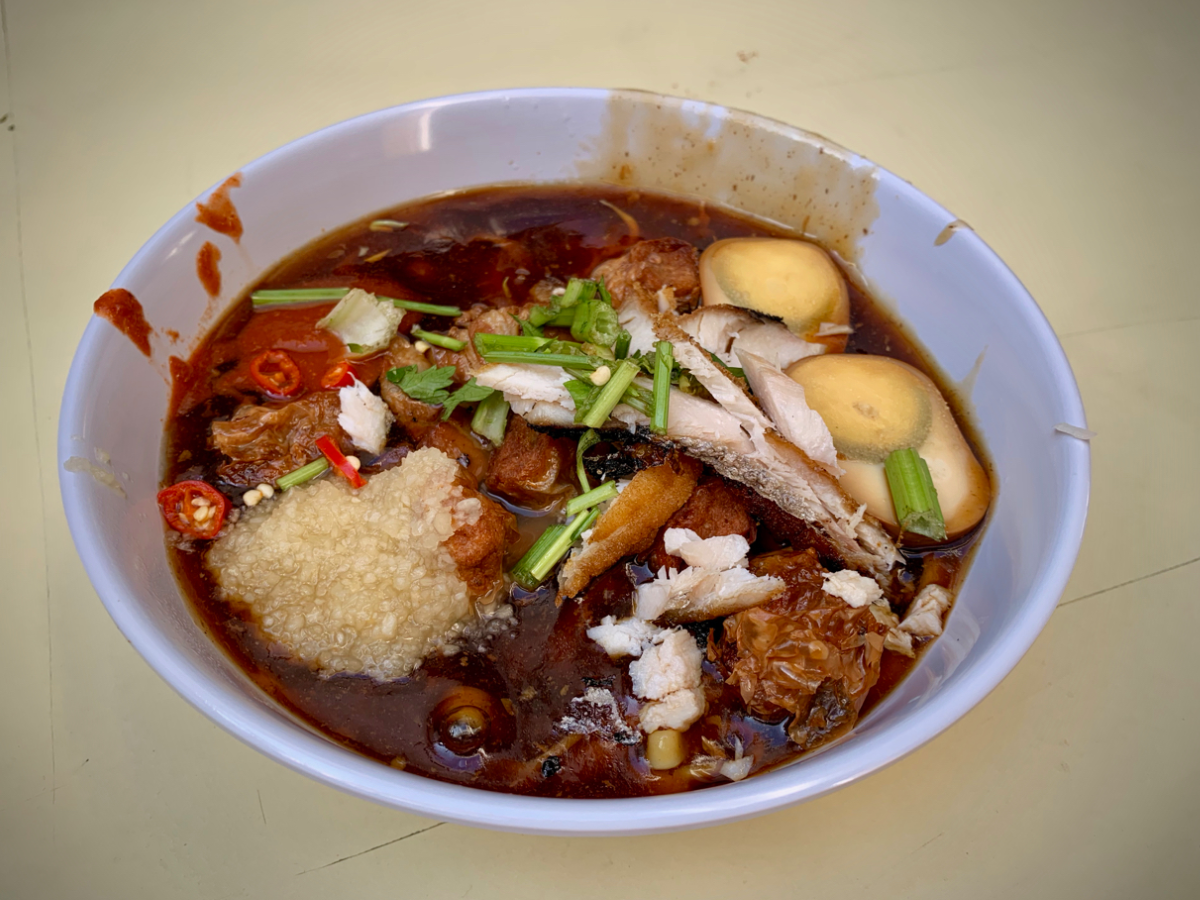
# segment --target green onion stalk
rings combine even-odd
[[[326,458],[323,456],[311,462],[278,478],[276,482],[276,488],[282,492],[311,480],[329,469],[330,465]]]
[[[412,327],[411,334],[414,338],[422,340],[432,345],[437,346],[455,352],[459,352],[466,348],[466,343],[450,336],[426,331],[418,327]]]
[[[945,523],[928,465],[913,448],[892,451],[885,461],[884,468],[901,534],[906,532],[923,536],[936,541],[944,541],[946,537]]]
[[[296,305],[322,301],[341,300],[351,288],[343,287],[313,288],[266,290],[255,291],[251,295],[252,306],[256,309],[277,306]],[[425,314],[452,317],[461,315],[461,309],[455,306],[432,304],[409,300],[379,296],[378,300],[392,303],[395,307]]]

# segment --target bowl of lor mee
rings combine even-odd
[[[142,248],[98,302],[71,369],[58,433],[64,505],[85,568],[118,626],[160,675],[217,724],[287,766],[362,797],[433,817],[505,829],[562,834],[651,832],[735,820],[822,794],[894,761],[947,727],[992,689],[1027,650],[1057,602],[1077,552],[1087,505],[1088,448],[1055,428],[1085,423],[1075,383],[1054,334],[1021,284],[969,228],[904,181],[814,134],[744,112],[638,92],[551,89],[465,95],[396,107],[330,127],[254,161],[173,218]]]

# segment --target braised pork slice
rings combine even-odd
[[[509,420],[502,445],[492,454],[484,480],[489,491],[525,508],[536,510],[543,509],[572,487],[575,444],[568,439],[552,437],[529,427],[521,417],[515,416]]]
[[[601,264],[593,273],[593,277],[604,277],[606,285],[616,302],[622,304],[631,291],[641,291],[652,296],[667,288],[673,295],[673,311],[688,311],[699,297],[700,288],[699,271],[699,254],[696,248],[686,242],[673,237],[639,241],[620,257]]]
[[[272,483],[279,477],[314,460],[321,455],[314,442],[323,435],[329,435],[343,452],[350,453],[353,449],[338,422],[340,402],[336,391],[322,391],[285,404],[240,405],[229,420],[212,422],[211,444],[229,459],[218,466],[218,475],[231,485],[252,486],[261,483]]]
[[[480,502],[480,516],[471,524],[465,524],[446,539],[445,546],[457,564],[458,574],[467,585],[472,599],[487,599],[502,587],[506,548],[518,537],[515,516],[496,502],[474,490],[465,479],[460,478],[464,499],[474,499]]]
[[[878,681],[887,623],[870,604],[856,608],[823,590],[825,572],[814,551],[788,549],[752,559],[750,569],[756,575],[771,575],[783,579],[787,587],[780,597],[725,619],[722,637],[710,646],[710,657],[724,669],[727,682],[737,688],[750,711],[768,718],[789,715],[788,736],[806,751],[844,733],[853,726],[870,689]]]
[[[388,347],[384,357],[384,376],[380,382],[380,395],[394,415],[396,424],[418,441],[439,420],[441,413],[440,408],[408,396],[397,385],[386,378],[386,372],[395,368],[415,367],[419,371],[424,371],[430,367],[430,361],[403,336],[397,335]]]
[[[513,316],[519,308],[499,308],[475,306],[459,316],[447,333],[451,337],[464,342],[466,346],[460,352],[434,346],[428,351],[431,359],[438,366],[454,365],[456,369],[455,383],[465,383],[487,365],[479,354],[474,342],[475,334],[482,333],[505,335],[520,335],[520,328]]]
[[[654,345],[652,317],[665,312],[686,312],[694,307],[700,296],[698,251],[690,244],[674,237],[637,242],[623,255],[600,264],[592,273],[592,278],[603,278],[613,299],[620,323],[631,334],[631,350],[648,352]]]
[[[664,567],[682,570],[687,565],[682,559],[667,552],[664,537],[668,528],[689,529],[703,539],[737,534],[752,544],[756,536],[756,524],[747,511],[742,497],[721,478],[709,475],[703,479],[684,505],[668,519],[647,556],[649,568],[655,572]]]
[[[453,420],[438,422],[424,433],[419,443],[419,447],[432,447],[440,450],[463,467],[464,475],[469,476],[469,480],[464,479],[463,484],[474,490],[483,478],[487,468],[489,455],[481,440],[466,427]]]

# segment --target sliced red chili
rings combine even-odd
[[[158,493],[157,500],[165,520],[172,529],[190,537],[202,539],[213,539],[220,530],[230,508],[230,502],[220,491],[203,481],[189,480],[169,486]]]
[[[259,387],[271,397],[284,398],[292,396],[299,392],[303,386],[303,379],[300,369],[289,354],[279,349],[272,349],[264,352],[250,362],[250,374]]]
[[[333,441],[327,434],[316,440],[315,444],[332,466],[340,472],[354,488],[362,487],[366,483],[357,470],[341,452]]]
[[[321,380],[321,387],[325,390],[332,390],[353,385],[357,379],[357,373],[349,360],[343,359],[333,364],[325,373]]]

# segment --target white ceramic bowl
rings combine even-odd
[[[945,729],[992,690],[1026,652],[1052,612],[1070,573],[1081,539],[1087,507],[1090,456],[1086,444],[1054,432],[1057,422],[1085,425],[1079,393],[1061,347],[1031,296],[984,242],[967,228],[946,230],[955,217],[903,180],[814,134],[748,113],[658,95],[597,90],[537,89],[446,97],[384,110],[324,129],[249,163],[232,197],[246,228],[240,246],[198,224],[189,204],[146,243],[113,283],[139,298],[155,331],[150,361],[106,321],[92,319],[74,358],[63,401],[58,440],[59,465],[76,456],[115,470],[125,497],[86,474],[61,471],[61,489],[68,521],[87,573],[119,628],[156,671],[188,701],[238,738],[296,770],[361,797],[431,817],[503,829],[560,834],[644,833],[732,821],[824,794],[893,762]],[[451,189],[505,182],[598,179],[692,195],[801,227],[855,264],[873,295],[892,305],[952,378],[963,378],[987,349],[970,397],[1000,488],[989,523],[944,633],[907,679],[842,742],[784,768],[734,784],[673,796],[598,801],[542,799],[487,792],[395,771],[338,746],[272,703],[209,641],[195,621],[169,569],[156,502],[168,392],[165,378],[147,377],[149,367],[165,374],[169,354],[187,355],[219,312],[267,267],[322,233],[379,209]],[[194,268],[198,248],[209,239],[221,249],[224,293],[209,305]],[[182,335],[177,346],[164,337],[169,328]]]

